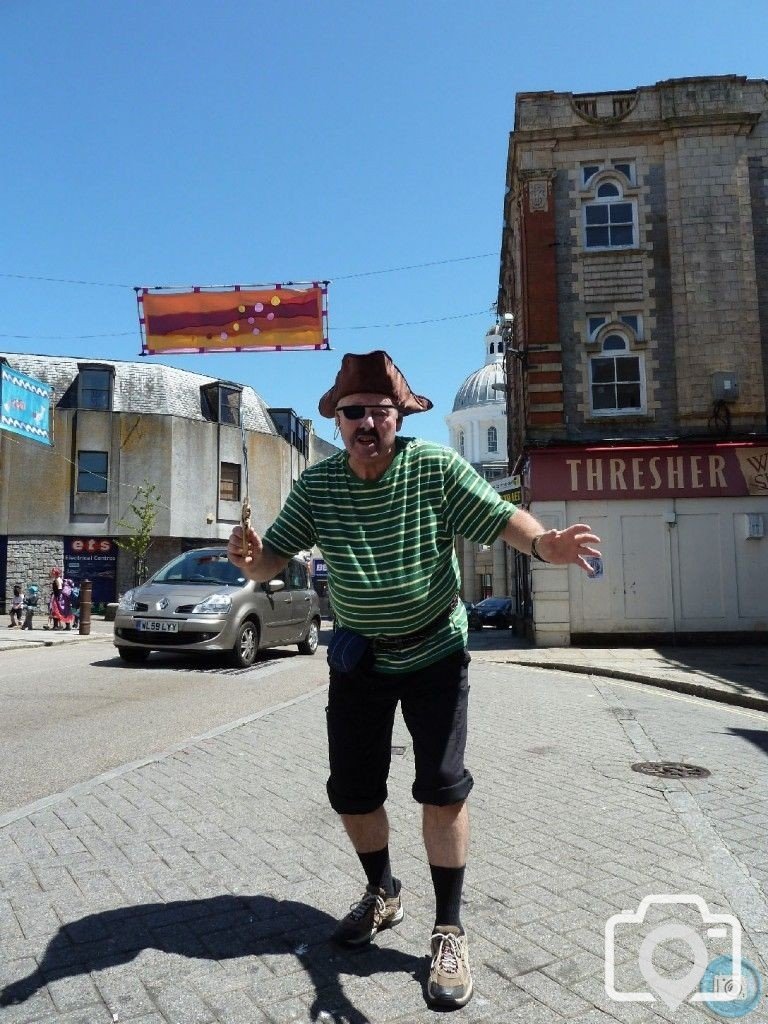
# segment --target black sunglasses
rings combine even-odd
[[[349,406],[337,407],[336,411],[343,414],[346,419],[352,421],[360,420],[364,418],[366,414],[366,410],[371,410],[371,414],[374,419],[384,419],[392,411],[398,412],[396,407],[389,405],[347,405]]]

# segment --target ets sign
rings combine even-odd
[[[79,537],[64,539],[64,575],[79,584],[83,579],[90,579],[93,585],[92,600],[94,606],[113,602],[116,598],[116,584],[118,547],[113,540],[106,538],[96,538]]]

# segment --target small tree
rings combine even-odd
[[[139,486],[129,508],[136,521],[119,520],[118,526],[128,531],[128,535],[115,541],[119,547],[130,552],[133,556],[133,587],[139,586],[146,581],[148,575],[147,562],[147,554],[153,542],[152,533],[157,517],[157,510],[161,503],[159,489],[145,478],[143,484]]]

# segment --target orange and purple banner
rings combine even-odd
[[[183,293],[137,289],[143,355],[232,351],[324,350],[329,348],[327,326],[326,283],[314,283],[306,286],[282,286],[235,287],[227,290],[207,290],[198,287]]]

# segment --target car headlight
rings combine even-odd
[[[122,612],[129,612],[134,611],[136,607],[135,594],[135,590],[129,590],[121,597],[118,603],[118,610]]]
[[[232,604],[231,597],[219,594],[213,594],[192,609],[192,613],[220,615],[228,613]]]

